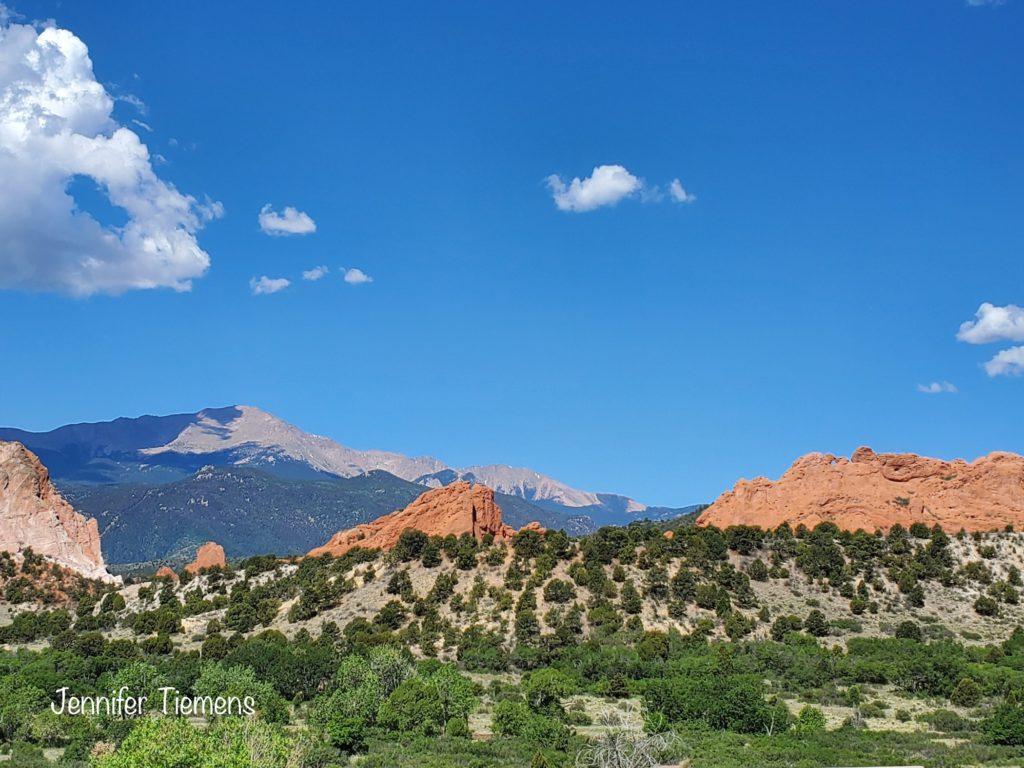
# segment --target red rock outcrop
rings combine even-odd
[[[698,517],[697,524],[725,527],[742,523],[771,529],[787,521],[793,528],[802,523],[810,528],[825,520],[847,530],[886,530],[897,523],[905,527],[917,522],[940,526],[947,531],[990,531],[1012,524],[1020,530],[1024,525],[1024,457],[1010,453],[993,453],[970,462],[958,459],[950,462],[910,454],[876,453],[862,446],[848,459],[818,452],[799,458],[777,482],[760,477],[751,481],[741,480]]]
[[[154,578],[166,578],[175,582],[179,582],[179,577],[174,570],[167,566],[161,566],[156,572]]]
[[[224,567],[226,564],[225,552],[222,546],[214,542],[207,542],[198,548],[195,560],[184,567],[188,572],[194,574],[205,568],[216,567]]]
[[[0,549],[18,554],[28,548],[66,568],[90,578],[110,582],[120,581],[107,572],[102,555],[97,521],[77,513],[54,487],[47,471],[36,455],[19,443],[0,441]]]
[[[369,523],[336,533],[326,544],[309,552],[309,556],[328,554],[339,556],[355,547],[389,549],[395,545],[403,532],[410,529],[419,530],[429,535],[448,536],[469,533],[479,540],[489,533],[497,540],[509,540],[516,530],[503,523],[501,509],[495,502],[493,490],[483,485],[475,485],[462,481],[422,494],[406,508],[381,517]],[[531,523],[528,527],[541,530],[539,524]]]

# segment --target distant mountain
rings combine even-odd
[[[515,497],[547,511],[592,520],[588,525],[622,525],[638,519],[663,519],[685,513],[692,509],[651,508],[625,496],[581,491],[533,470],[497,465],[452,468],[432,457],[408,457],[400,454],[374,450],[362,451],[346,447],[328,438],[309,434],[264,411],[248,406],[232,406],[185,414],[120,418],[110,422],[68,425],[42,434],[0,427],[0,439],[20,441],[37,453],[57,480],[63,483],[120,484],[131,483],[156,484],[187,478],[204,466],[256,468],[282,479],[309,480],[328,478],[355,478],[378,470],[422,486],[439,487],[462,479],[482,483],[503,495]]]
[[[245,467],[207,467],[186,478],[162,484],[64,484],[61,491],[77,510],[98,520],[104,554],[110,563],[169,562],[178,565],[191,559],[198,544],[213,540],[224,546],[229,559],[264,553],[302,554],[324,542],[339,530],[351,528],[407,506],[424,491],[423,487],[378,470],[346,479],[324,475],[317,479],[289,479],[276,477],[262,470]],[[579,535],[589,529],[589,521],[578,521],[558,513],[541,510],[518,498],[499,495],[497,499],[509,524],[518,528],[533,520]]]

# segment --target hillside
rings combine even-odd
[[[325,542],[334,532],[368,522],[407,505],[423,492],[424,488],[380,471],[348,478],[322,476],[318,479],[284,479],[253,468],[212,468],[202,469],[186,479],[160,484],[88,485],[67,483],[61,487],[70,502],[82,513],[98,520],[105,554],[112,565],[155,561],[179,566],[191,558],[197,545],[213,539],[223,545],[230,559],[274,552],[282,555],[303,553]],[[586,529],[586,522],[536,508],[519,498],[499,497],[507,519],[519,527],[534,519],[578,534]]]
[[[8,686],[24,693],[38,666],[84,657],[83,670],[117,669],[117,680],[150,688],[165,681],[197,695],[236,690],[256,691],[260,722],[286,724],[299,765],[345,765],[353,753],[368,752],[366,763],[377,768],[461,763],[508,768],[526,765],[587,766],[578,756],[615,748],[694,768],[833,764],[1012,765],[1024,737],[1014,720],[1024,712],[1011,692],[1024,686],[1024,612],[1020,603],[1024,534],[1003,532],[948,537],[938,529],[893,527],[888,535],[842,532],[830,524],[808,530],[698,527],[639,524],[572,539],[559,532],[521,531],[507,541],[470,535],[433,537],[408,529],[389,552],[353,548],[341,555],[284,560],[260,555],[238,564],[131,584],[96,599],[84,595],[72,611],[19,608],[0,636],[13,650]],[[166,734],[155,724],[144,738],[179,743],[187,734]],[[8,722],[30,734],[33,719],[14,710]],[[87,734],[67,749],[110,749]],[[109,688],[108,678],[85,671],[99,691]],[[121,751],[141,750],[141,745],[125,740]],[[214,719],[214,735],[229,724]]]

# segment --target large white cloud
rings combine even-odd
[[[991,377],[1006,375],[1021,376],[1024,372],[1024,346],[1016,346],[1000,351],[991,360],[984,364],[985,371]]]
[[[957,336],[958,340],[973,344],[983,344],[1001,341],[1024,341],[1024,308],[1015,305],[997,306],[987,302],[980,305],[976,313],[976,320],[964,322],[960,327]]]
[[[275,236],[311,234],[317,230],[314,220],[306,213],[288,205],[280,214],[273,210],[271,204],[265,204],[259,214],[258,219],[261,230],[267,234]]]
[[[594,168],[590,177],[584,179],[574,178],[567,185],[558,174],[549,176],[546,181],[553,194],[556,206],[562,211],[586,212],[600,207],[614,205],[623,199],[640,191],[643,185],[640,179],[633,175],[622,165],[602,165]]]
[[[219,203],[200,204],[155,175],[147,148],[135,132],[117,123],[112,116],[114,100],[96,80],[86,45],[69,31],[50,26],[40,31],[30,25],[0,24],[0,288],[58,292],[82,296],[97,293],[119,293],[133,289],[168,287],[181,291],[190,290],[192,280],[205,274],[211,259],[198,245],[196,233],[206,221],[223,213]],[[83,177],[91,180],[112,206],[122,209],[126,219],[120,226],[104,224],[80,208],[68,190],[69,183]]]

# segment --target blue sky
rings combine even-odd
[[[0,326],[0,424],[31,428],[245,402],[348,445],[438,456],[453,465],[493,462],[529,466],[584,489],[625,493],[653,505],[709,501],[740,477],[775,476],[809,450],[848,454],[858,446],[970,459],[993,450],[1024,450],[1015,341],[1024,341],[1024,282],[1023,1],[972,5],[961,0],[818,2],[663,3],[629,7],[608,3],[397,3],[349,4],[103,3],[18,2],[10,6],[12,26],[49,18],[87,46],[96,80],[113,100],[112,117],[148,148],[149,161],[123,150],[158,179],[122,193],[148,211],[158,199],[161,219],[142,224],[183,238],[174,249],[177,288],[127,289],[164,268],[99,230],[125,225],[126,215],[106,200],[107,188],[54,161],[82,211],[100,222],[87,246],[68,215],[39,206],[52,182],[35,153],[0,175]],[[606,205],[567,191],[560,210],[549,177],[586,180],[597,166],[622,166],[627,187],[584,187]],[[289,205],[315,222],[315,233],[269,236],[257,218],[268,203],[279,214]],[[68,259],[92,247],[111,263],[85,283],[68,278]],[[996,308],[966,340],[956,335],[985,302]],[[254,296],[252,280],[290,280],[285,289]],[[993,375],[983,366],[1002,351],[1011,360]],[[674,179],[696,200],[678,202],[669,186]],[[373,279],[358,285],[342,278],[353,267]],[[320,264],[331,270],[316,282],[301,276]],[[114,185],[118,168],[103,167],[100,179]]]

